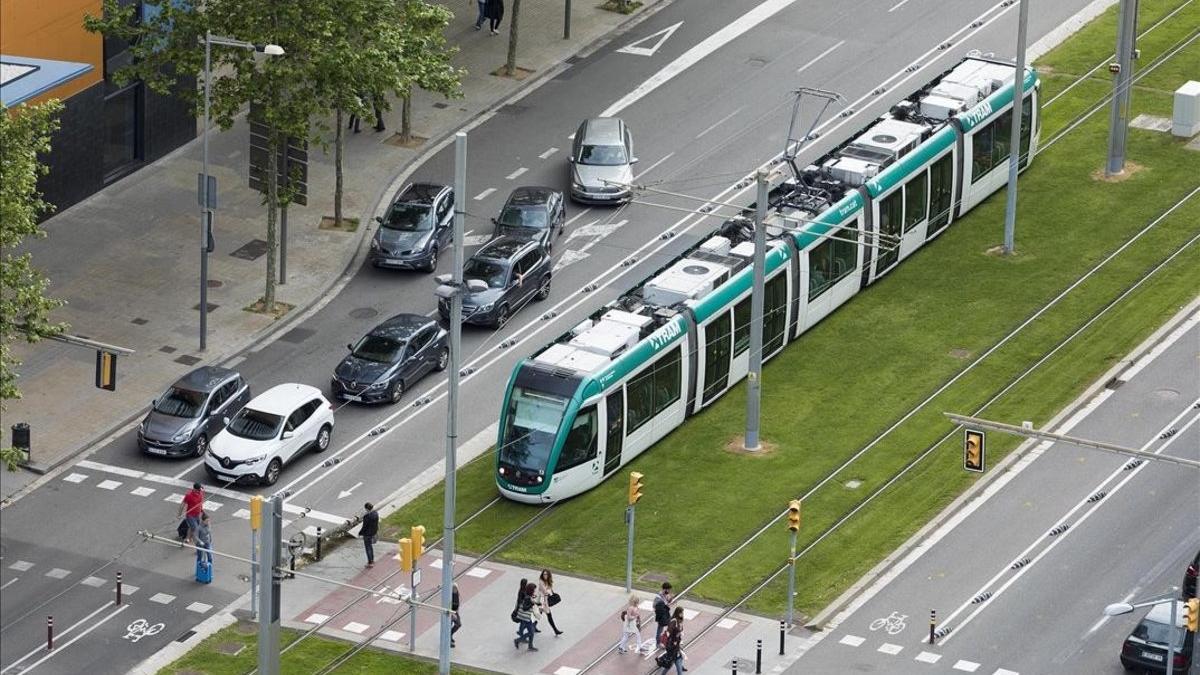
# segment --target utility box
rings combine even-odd
[[[1174,92],[1173,120],[1172,133],[1176,137],[1190,138],[1200,132],[1200,81],[1189,81]]]

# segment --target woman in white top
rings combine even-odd
[[[559,630],[554,621],[551,611],[551,607],[559,602],[559,596],[554,592],[552,573],[547,569],[543,569],[539,577],[539,585],[542,613],[547,619],[556,636],[563,634],[563,631]]]
[[[620,613],[620,617],[622,624],[622,631],[618,649],[619,654],[624,654],[631,650],[639,650],[642,642],[640,634],[641,617],[637,595],[630,595],[627,605]],[[632,640],[632,646],[629,645]]]

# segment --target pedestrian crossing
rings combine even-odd
[[[911,652],[902,645],[884,642],[876,646],[870,644],[867,648],[874,646],[876,652],[891,656],[902,658],[907,658]],[[969,673],[987,672],[982,670],[983,664],[965,659],[956,659],[950,667],[953,671]],[[933,651],[921,650],[911,660],[932,666],[941,663],[944,655]],[[867,642],[867,638],[851,634],[845,634],[836,643],[851,648],[861,648]],[[996,668],[990,675],[1019,675],[1019,672],[1003,668]]]

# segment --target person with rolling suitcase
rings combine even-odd
[[[196,552],[196,581],[205,584],[211,583],[212,579],[213,558],[212,551],[212,541],[209,517],[206,512],[201,512],[200,523],[196,530],[197,547]]]

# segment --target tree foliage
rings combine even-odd
[[[11,346],[18,338],[33,343],[44,337],[63,332],[65,325],[52,322],[49,314],[63,302],[46,296],[47,279],[34,267],[29,253],[14,253],[26,238],[46,236],[39,224],[42,215],[53,210],[53,206],[45,202],[37,188],[37,180],[49,170],[39,158],[50,151],[50,137],[58,127],[58,114],[63,107],[59,101],[52,100],[36,105],[24,105],[12,110],[0,106],[0,384],[0,411],[4,401],[20,398],[16,369],[20,364],[12,354]]]

